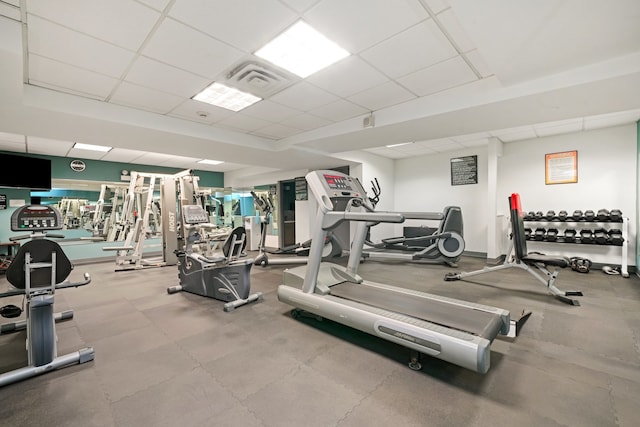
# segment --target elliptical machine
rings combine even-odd
[[[270,196],[268,198],[259,196],[253,191],[251,191],[256,206],[261,213],[261,236],[258,249],[260,253],[255,258],[254,263],[265,267],[269,265],[306,264],[308,260],[309,251],[311,246],[311,239],[279,250],[268,249],[266,246],[266,237],[268,225],[271,223],[274,206]],[[323,260],[342,256],[342,247],[333,233],[329,233],[326,238],[322,256]],[[269,254],[286,256],[269,258]]]
[[[183,205],[182,209],[185,234],[185,249],[177,252],[180,284],[166,289],[169,294],[184,291],[203,296],[225,301],[224,311],[231,311],[238,307],[255,301],[262,300],[262,292],[250,294],[250,271],[253,264],[253,259],[239,259],[243,252],[246,245],[246,233],[244,227],[237,227],[230,233],[222,247],[222,255],[217,257],[206,256],[193,250],[194,246],[200,243],[199,224],[208,223],[208,215],[205,209],[198,205]]]
[[[89,284],[91,280],[89,273],[84,273],[84,281],[70,283],[67,279],[74,267],[57,242],[47,238],[56,237],[61,238],[65,236],[46,233],[47,231],[62,229],[62,217],[59,211],[49,206],[35,205],[26,205],[13,212],[11,219],[11,231],[30,231],[30,234],[11,237],[10,241],[32,239],[22,245],[6,271],[6,279],[17,289],[0,293],[0,298],[21,295],[26,297],[26,320],[2,325],[2,332],[26,329],[28,366],[0,374],[0,386],[2,386],[71,365],[84,363],[94,359],[94,349],[89,347],[61,356],[57,355],[55,321],[73,317],[72,311],[56,315],[53,311],[55,290],[71,287],[77,287]],[[20,308],[12,310],[11,317],[20,316]]]

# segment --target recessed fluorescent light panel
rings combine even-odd
[[[391,148],[398,147],[406,145],[412,144],[415,142],[403,142],[405,143],[400,143],[396,144],[386,145],[387,148]]]
[[[210,165],[216,165],[224,163],[223,161],[212,160],[206,159],[202,159],[204,160],[199,160],[197,163],[205,164]]]
[[[73,148],[85,150],[97,151],[102,152],[106,152],[111,151],[112,147],[96,145],[79,143],[75,143],[73,147]]]
[[[255,55],[271,62],[303,78],[308,76],[350,55],[350,53],[328,39],[303,21],[299,21],[255,53]]]
[[[210,104],[237,112],[263,99],[253,95],[215,82],[192,98],[192,99]]]

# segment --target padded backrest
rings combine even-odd
[[[438,234],[445,232],[455,232],[461,236],[463,236],[463,220],[461,210],[461,208],[456,206],[446,206],[443,212],[444,219],[440,223],[438,230]]]
[[[516,258],[519,260],[526,256],[528,252],[527,250],[525,230],[520,197],[518,193],[513,193],[509,198],[510,211],[512,230],[512,239]]]
[[[231,259],[239,257],[244,250],[246,246],[246,231],[244,227],[240,226],[233,229],[225,241],[222,250],[224,255],[226,259]]]
[[[31,258],[31,263],[52,263],[52,253],[56,252],[56,262],[55,267],[56,275],[55,280],[56,284],[64,281],[70,274],[73,268],[72,264],[58,243],[54,241],[46,239],[33,239],[21,245],[16,255],[11,262],[6,272],[6,278],[13,286],[19,289],[25,289],[26,285],[25,274],[25,266],[26,254],[29,253]],[[46,287],[51,286],[51,267],[45,267],[32,270],[30,277],[30,285],[32,288],[39,287]]]

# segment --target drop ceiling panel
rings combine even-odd
[[[27,152],[35,154],[47,154],[64,157],[70,152],[73,146],[74,142],[56,140],[52,139],[29,136],[27,139]]]
[[[102,160],[106,153],[97,151],[80,149],[75,148],[71,148],[67,154],[66,152],[66,156],[72,158],[88,159],[95,160]]]
[[[585,130],[589,130],[607,127],[616,126],[632,123],[637,123],[640,119],[640,110],[634,110],[636,111],[623,112],[619,112],[597,116],[591,117],[585,117],[583,125]]]
[[[424,0],[424,2],[433,13],[437,14],[449,7],[447,0]]]
[[[544,124],[540,124],[533,127],[537,135],[541,137],[545,136],[576,132],[582,131],[583,122],[582,118],[577,118],[579,119],[574,119],[557,122],[555,122]]]
[[[272,100],[279,103],[301,111],[308,111],[314,108],[336,101],[338,97],[305,81],[302,81],[281,91],[270,98]]]
[[[372,111],[395,105],[416,98],[416,96],[404,88],[393,81],[389,81],[380,85],[364,90],[349,97],[349,100]]]
[[[504,2],[497,0],[485,2],[470,2],[462,0],[451,0],[452,8],[476,44],[485,59],[503,83],[510,84],[559,72],[631,53],[637,52],[640,38],[640,28],[637,24],[640,17],[640,2],[634,1],[602,2],[584,2],[580,0],[529,2]]]
[[[14,152],[20,152],[25,153],[26,151],[26,147],[24,143],[13,142],[4,140],[0,137],[0,150]]]
[[[331,93],[341,97],[347,97],[356,93],[378,85],[388,80],[384,75],[365,62],[357,56],[352,56],[342,60],[335,64],[307,78],[309,82]]]
[[[141,163],[136,160],[145,154],[144,151],[116,148],[114,148],[103,156],[102,160],[115,162],[130,163]]]
[[[402,78],[398,79],[400,83],[419,96],[423,96],[431,94],[474,81],[477,77],[461,57],[456,57],[425,69],[411,74]]]
[[[164,10],[167,5],[172,1],[170,0],[138,0],[139,2],[144,4],[158,11],[160,11]]]
[[[339,100],[334,102],[310,111],[310,113],[335,122],[345,120],[368,113],[369,111],[357,105],[345,100]]]
[[[31,14],[45,17],[50,20],[69,28],[133,51],[137,51],[160,16],[158,12],[131,0],[111,0],[107,1],[95,0],[69,0],[61,2],[46,0],[29,0],[28,5]]]
[[[476,44],[472,40],[467,32],[465,27],[462,26],[458,18],[450,8],[440,13],[436,18],[443,28],[443,30],[453,42],[460,52],[467,52],[476,48]]]
[[[226,128],[239,131],[250,132],[256,131],[258,129],[268,126],[270,123],[264,120],[249,116],[240,114],[236,114],[220,121],[216,125]]]
[[[351,53],[357,53],[402,31],[408,27],[428,18],[427,12],[420,4],[418,0],[393,1],[383,0],[324,0],[304,14],[304,18],[312,26]]]
[[[143,55],[150,57],[209,79],[212,79],[224,70],[228,65],[237,61],[244,56],[243,52],[172,19],[167,18],[163,20],[153,37],[143,51]]]
[[[300,13],[304,12],[310,8],[314,4],[319,2],[321,0],[282,0],[282,3],[286,4],[297,12]]]
[[[263,100],[243,109],[241,114],[272,122],[278,122],[290,117],[300,114],[301,111],[293,109],[283,105],[267,100]]]
[[[121,76],[133,58],[134,54],[124,49],[71,30],[31,15],[29,15],[28,24],[29,51],[33,53],[82,68],[117,78]]]
[[[206,87],[211,83],[209,80],[197,75],[146,57],[138,57],[127,74],[125,80],[132,83],[180,96],[189,98],[195,95]]]
[[[220,121],[233,115],[234,113],[230,110],[219,107],[206,103],[189,99],[172,110],[168,115],[176,117],[208,124],[212,124]]]
[[[293,128],[277,123],[258,129],[253,134],[273,139],[279,139],[291,136],[303,132],[299,129]]]
[[[299,115],[285,119],[280,123],[283,125],[306,131],[322,127],[332,123],[332,122],[326,119],[306,113],[304,113]]]
[[[287,27],[294,23],[297,15],[277,0],[262,0],[257,2],[218,0],[190,0],[176,2],[170,11],[170,16],[239,49],[249,52],[253,52],[261,47]]]
[[[111,102],[121,105],[133,107],[162,114],[164,114],[174,109],[183,102],[183,98],[177,96],[125,82],[123,82],[117,89],[111,99]]]
[[[396,78],[436,64],[457,55],[457,52],[435,23],[430,19],[414,26],[362,52],[360,56],[389,77]]]
[[[537,137],[537,136],[532,126],[528,126],[523,127],[513,128],[495,131],[490,131],[491,135],[499,139],[504,142],[511,142],[528,139],[532,139]]]
[[[29,55],[29,67],[30,83],[37,85],[44,84],[48,87],[61,88],[83,95],[97,98],[101,100],[105,100],[119,81],[114,78],[101,74],[55,61],[36,55]]]

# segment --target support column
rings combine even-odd
[[[487,189],[488,202],[487,205],[488,209],[487,216],[488,221],[487,228],[487,259],[491,261],[497,260],[502,254],[502,231],[503,216],[498,208],[499,199],[497,201],[498,183],[498,160],[502,155],[503,144],[498,138],[490,137],[488,143],[488,166]]]

